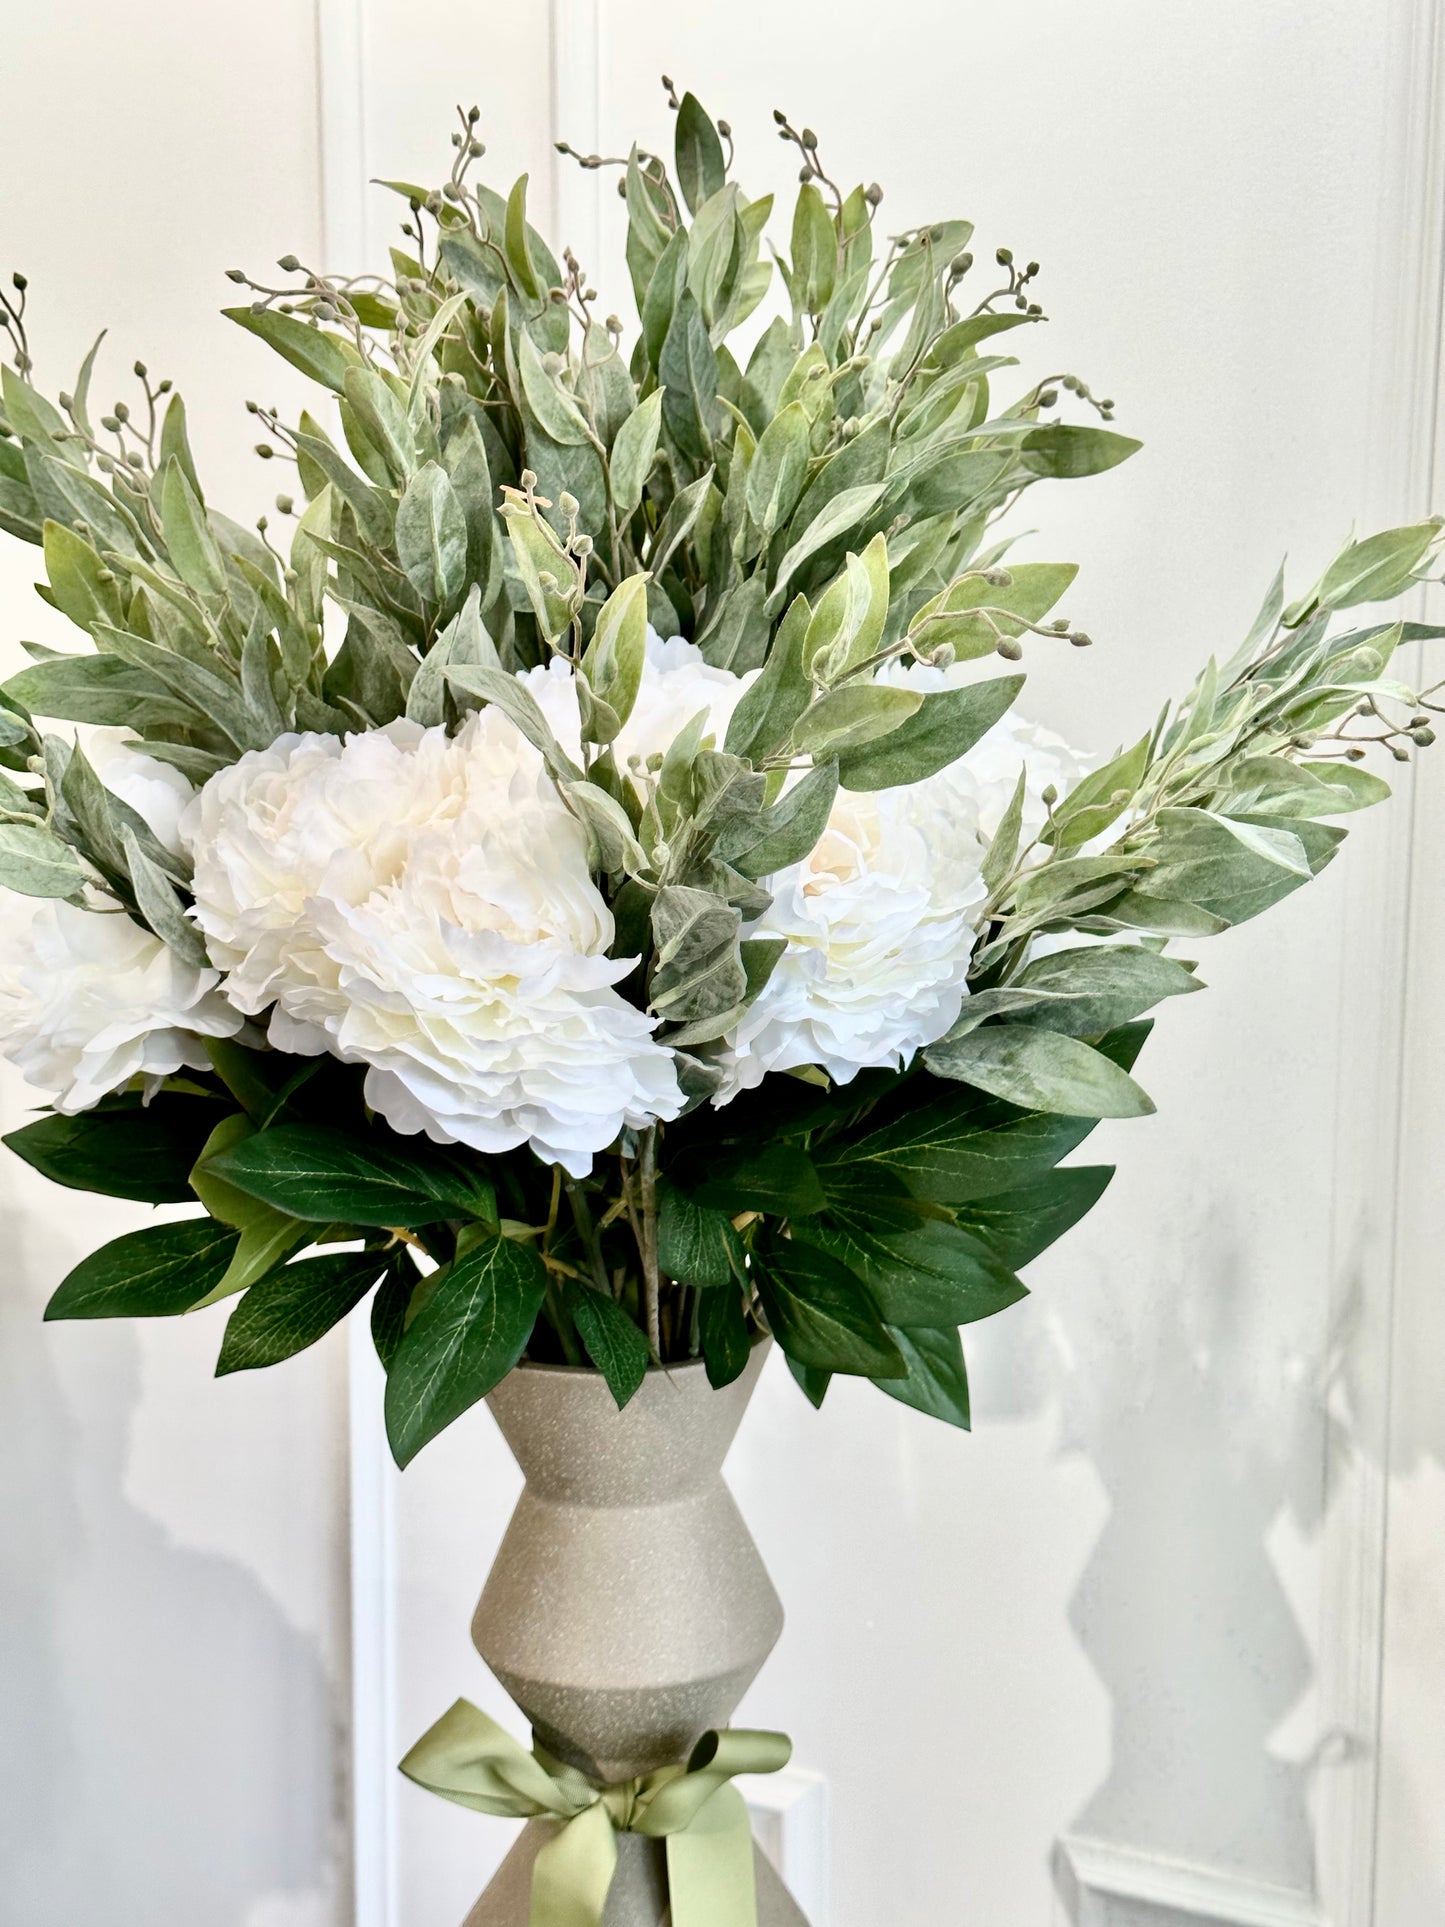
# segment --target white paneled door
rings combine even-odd
[[[1438,1288],[1445,1063],[1445,767],[1428,766],[1311,890],[1200,954],[1209,992],[1163,1015],[1144,1062],[1159,1116],[1097,1134],[1118,1175],[1100,1209],[1033,1269],[1031,1299],[971,1336],[976,1429],[963,1437],[846,1382],[818,1414],[770,1367],[730,1473],[789,1612],[789,1629],[741,1714],[794,1735],[799,1779],[762,1828],[815,1888],[817,1926],[1106,1927],[1436,1927],[1445,1914],[1445,1296]],[[1029,371],[1076,370],[1111,395],[1144,453],[1088,487],[1033,495],[1026,555],[1082,564],[1074,607],[1097,647],[1029,661],[1028,711],[1097,756],[1140,731],[1210,652],[1235,646],[1286,549],[1302,585],[1353,524],[1412,518],[1445,492],[1436,460],[1445,182],[1445,49],[1431,0],[1018,1],[1009,7],[762,0],[643,7],[634,0],[314,0],[44,10],[0,0],[9,87],[0,133],[0,261],[30,268],[47,378],[61,386],[98,327],[115,322],[112,380],[141,352],[185,386],[203,459],[252,515],[275,482],[248,459],[239,395],[288,402],[286,380],[218,319],[224,268],[309,248],[337,269],[382,259],[401,205],[366,181],[444,175],[454,102],[480,103],[490,180],[521,174],[620,312],[628,294],[612,177],[563,164],[554,139],[604,153],[671,141],[661,69],[731,121],[749,191],[792,190],[773,107],[815,127],[832,170],[883,184],[889,227],[966,214],[982,261],[1003,244],[1037,260],[1050,327]],[[46,1927],[104,1915],[140,1927],[454,1927],[512,1835],[397,1781],[395,1758],[459,1693],[516,1722],[470,1647],[467,1623],[520,1480],[484,1411],[460,1421],[398,1479],[384,1457],[378,1375],[362,1331],[277,1371],[209,1384],[218,1320],[161,1329],[41,1327],[38,1310],[68,1263],[130,1215],[53,1195],[10,1164],[0,1169],[9,1271],[0,1301],[0,1719],[0,1921]],[[4,662],[22,636],[65,646],[24,553],[0,558]]]

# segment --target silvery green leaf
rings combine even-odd
[[[1379,802],[1389,795],[1389,787],[1381,778],[1360,767],[1342,762],[1298,763],[1285,756],[1258,755],[1232,760],[1221,769],[1221,790],[1211,801],[1224,814],[1242,813],[1254,817],[1314,818],[1346,813]]]
[[[1193,808],[1163,810],[1158,817],[1159,834],[1148,847],[1155,866],[1134,884],[1133,897],[1183,901],[1233,925],[1265,909],[1309,879],[1315,870],[1302,838],[1306,829],[1318,832],[1322,825],[1297,823],[1293,830],[1252,824]],[[1322,847],[1320,862],[1329,860]]]
[[[655,578],[660,578],[675,553],[695,527],[707,503],[712,486],[713,471],[710,466],[702,476],[679,491],[673,498],[653,537],[648,556],[649,568]]]
[[[426,727],[435,727],[446,722],[446,668],[467,664],[501,671],[501,661],[480,619],[480,589],[474,581],[463,606],[422,661],[412,681],[407,697],[406,716]]]
[[[467,530],[460,503],[444,468],[430,461],[409,482],[397,508],[395,537],[398,559],[412,585],[427,602],[443,607],[461,593],[466,578]]]
[[[596,784],[582,780],[562,782],[558,787],[588,836],[588,869],[609,875],[635,874],[648,869],[648,857],[637,839],[626,811],[618,801]]]
[[[420,426],[425,414],[428,386],[435,372],[431,365],[434,352],[444,336],[466,304],[469,295],[464,290],[452,294],[442,301],[416,344],[408,344],[407,352],[411,359],[413,372],[407,396],[407,413],[413,425]]]
[[[111,655],[56,656],[20,671],[5,684],[5,693],[33,713],[57,719],[111,726],[157,726],[184,727],[196,721],[196,710],[176,698],[163,681]]]
[[[554,644],[572,621],[572,607],[567,595],[575,578],[572,567],[554,531],[520,506],[508,503],[502,512],[518,574],[545,638]],[[544,575],[551,577],[551,584],[543,582]]]
[[[221,731],[240,749],[267,747],[269,739],[261,740],[237,683],[227,673],[209,668],[123,630],[97,625],[94,635],[99,648],[146,672],[189,706],[188,722],[205,721]]]
[[[792,230],[791,261],[794,299],[801,310],[819,316],[827,306],[836,284],[838,261],[838,242],[832,219],[819,189],[809,181],[801,187],[796,205]]]
[[[580,781],[583,774],[562,751],[539,705],[523,683],[499,669],[461,664],[445,668],[443,673],[448,683],[481,697],[501,709],[542,755],[552,776],[557,782]]]
[[[1084,778],[1056,804],[1050,824],[1043,830],[1042,839],[1061,849],[1078,848],[1110,827],[1132,801],[1148,767],[1152,738],[1148,734],[1136,744]]]
[[[741,921],[738,911],[704,890],[670,885],[658,892],[651,911],[656,954],[649,990],[649,1007],[667,1022],[691,1023],[730,1010],[741,1002],[747,987],[746,973],[737,949]]]
[[[796,596],[777,632],[762,671],[741,698],[731,717],[723,746],[731,753],[749,757],[756,763],[782,743],[811,700],[813,688],[804,666],[803,649],[812,614],[805,596]]]
[[[644,485],[655,460],[661,426],[663,391],[656,388],[618,428],[612,447],[609,465],[614,503],[620,520],[626,522],[641,503]]]
[[[687,92],[678,110],[675,134],[675,155],[678,181],[689,211],[696,215],[703,204],[724,187],[726,174],[722,144],[712,120],[694,94]]]
[[[185,474],[198,500],[204,505],[204,494],[189,440],[185,403],[179,393],[173,393],[162,420],[159,443],[161,464],[173,457]],[[88,358],[82,379],[87,387],[94,355],[100,344],[99,339]],[[75,403],[79,409],[78,420],[84,415],[84,405],[78,385]]]
[[[782,385],[798,356],[799,346],[787,322],[779,316],[774,318],[757,342],[748,361],[740,398],[740,405],[756,436],[760,436],[778,411],[778,400]],[[885,424],[884,439],[886,445],[887,433]]]
[[[612,741],[631,713],[642,678],[646,649],[646,605],[647,575],[633,575],[622,582],[603,605],[581,667],[592,691],[609,712],[606,734],[592,735],[591,741]]]
[[[354,513],[361,531],[369,543],[380,548],[388,546],[392,540],[394,516],[389,497],[352,469],[334,445],[322,435],[304,429],[297,435],[297,446],[302,457],[313,463]],[[318,527],[314,532],[320,536],[328,531]]]
[[[524,332],[518,336],[516,349],[519,372],[527,404],[546,435],[561,446],[586,444],[592,440],[589,424],[573,397],[544,369],[539,355],[529,336]]]
[[[588,328],[579,354],[575,387],[583,412],[588,415],[600,440],[610,446],[622,424],[637,407],[636,389],[628,369],[613,340],[604,327],[594,322]]]
[[[827,824],[838,787],[838,766],[833,760],[818,763],[768,811],[729,824],[719,840],[719,855],[741,874],[752,879],[768,876],[804,860],[814,847]]]
[[[288,721],[277,702],[273,682],[273,671],[280,665],[273,640],[265,627],[257,626],[247,637],[242,651],[241,670],[242,697],[252,721],[252,740],[273,741],[287,729]]]
[[[1057,951],[1026,965],[1014,980],[1013,989],[1043,993],[1045,1001],[1027,1021],[1078,1037],[1098,1037],[1132,1021],[1166,998],[1198,991],[1203,986],[1186,965],[1134,944],[1128,945],[1089,945]]]
[[[1021,768],[1018,781],[983,861],[982,878],[990,893],[998,889],[1010,873],[1018,855],[1022,822],[1022,814],[1027,791],[1027,770]]]
[[[1404,591],[1439,541],[1443,524],[1438,516],[1423,523],[1387,530],[1350,545],[1330,566],[1319,585],[1318,600],[1323,607],[1339,609],[1374,601],[1390,600]]]
[[[846,490],[882,482],[886,473],[890,448],[889,423],[879,417],[825,460],[803,495],[789,525],[789,543],[795,545],[826,507]]]
[[[1231,684],[1264,644],[1272,638],[1280,623],[1284,604],[1285,567],[1281,563],[1252,625],[1243,642],[1221,671],[1221,678],[1226,687]]]
[[[801,495],[810,456],[811,421],[800,402],[791,403],[769,423],[761,435],[747,476],[746,499],[749,513],[761,531],[765,544],[778,528],[785,526]]]
[[[152,932],[189,965],[201,969],[209,968],[209,959],[199,931],[185,915],[181,900],[165,873],[142,850],[133,830],[128,825],[120,831],[126,865],[139,911]]]
[[[27,896],[71,898],[87,880],[87,873],[75,853],[55,835],[38,825],[9,823],[0,823],[0,884]]]
[[[360,423],[369,441],[381,456],[390,479],[403,487],[418,467],[416,445],[405,402],[390,380],[372,368],[360,366],[348,369],[345,378],[345,397]]]
[[[118,578],[86,539],[67,526],[48,519],[43,526],[43,545],[47,580],[57,606],[75,625],[89,632],[97,622],[120,623],[123,615]]]
[[[766,585],[761,576],[755,574],[746,578],[725,593],[712,608],[708,626],[698,638],[698,647],[708,664],[742,675],[761,667],[767,657],[770,629],[763,607],[766,597]]]
[[[659,376],[664,390],[663,415],[672,436],[684,455],[697,462],[711,462],[715,438],[721,429],[722,411],[717,398],[718,364],[703,314],[691,292],[685,288],[679,296],[659,359]]]
[[[54,406],[14,369],[7,365],[0,369],[0,401],[6,419],[17,436],[44,445],[51,442],[62,443],[71,440],[71,430]]]
[[[218,598],[226,593],[226,576],[223,560],[200,504],[178,461],[173,456],[161,471],[161,519],[167,550],[182,580],[199,595]]]
[[[962,1081],[1028,1111],[1082,1118],[1127,1118],[1150,1114],[1156,1107],[1137,1083],[1113,1061],[1077,1038],[1020,1024],[988,1026],[924,1051],[925,1062],[935,1075]]]
[[[805,563],[833,542],[841,539],[861,524],[878,505],[886,491],[884,483],[845,488],[831,499],[808,525],[798,541],[788,551],[779,565],[774,588],[767,605],[769,614],[775,614],[784,606],[788,586]]]
[[[923,698],[919,691],[861,681],[831,690],[809,706],[793,726],[790,739],[794,752],[818,757],[838,755],[887,735],[919,711]]]
[[[919,782],[945,768],[977,743],[1005,715],[1026,680],[1022,675],[1011,675],[923,695],[920,707],[895,730],[872,744],[844,752],[840,761],[841,786],[852,791],[870,791]]]
[[[1010,582],[1000,587],[989,582],[983,570],[968,573],[916,612],[909,630],[923,653],[945,644],[952,648],[956,659],[963,660],[993,654],[1000,636],[1015,637],[1022,633],[1026,624],[1040,622],[1066,591],[1078,573],[1077,564],[1018,563],[1009,570]],[[992,622],[975,612],[985,607],[991,612]]]
[[[848,554],[843,571],[829,587],[817,607],[803,648],[810,674],[825,684],[836,681],[877,652],[888,615],[889,593],[888,551],[884,536],[875,535],[862,556]]]
[[[263,340],[296,368],[339,394],[343,392],[346,370],[360,359],[357,350],[340,337],[328,333],[294,317],[269,309],[257,313],[247,306],[223,310],[224,315]]]
[[[1101,473],[1128,459],[1143,445],[1139,441],[1107,429],[1067,423],[1050,423],[1033,428],[1023,435],[1020,446],[1025,463],[1035,475],[1059,479],[1071,479]]]
[[[686,286],[688,261],[689,235],[685,228],[679,228],[667,243],[652,274],[640,312],[643,339],[649,363],[653,368],[658,368],[680,295]]]
[[[25,473],[38,500],[45,498],[54,505],[46,511],[70,525],[84,523],[92,539],[103,548],[132,556],[150,543],[142,536],[137,518],[91,475],[32,445],[26,449]]]

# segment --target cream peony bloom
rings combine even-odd
[[[219,972],[193,968],[123,913],[86,910],[62,901],[43,901],[24,914],[32,900],[5,894],[0,913],[0,1034],[5,1054],[32,1084],[49,1093],[57,1109],[68,1114],[85,1111],[138,1076],[157,1081],[185,1066],[200,1069],[209,1063],[200,1036],[232,1036],[243,1026],[241,1016],[216,992]]]
[[[839,792],[826,833],[805,862],[762,882],[775,901],[748,934],[784,937],[789,945],[764,989],[729,1040],[724,1083],[713,1101],[721,1105],[771,1072],[818,1064],[838,1083],[847,1083],[864,1067],[901,1067],[916,1051],[946,1034],[961,1010],[979,911],[987,897],[981,863],[1025,769],[1024,842],[1031,840],[1046,819],[1040,792],[1051,783],[1063,794],[1083,771],[1063,739],[1007,714],[971,751],[941,772],[915,785],[864,793]],[[929,690],[956,685],[956,672],[915,668],[892,670],[886,679]]]
[[[733,710],[754,678],[711,667],[694,644],[678,636],[663,641],[649,626],[643,674],[634,706],[612,747],[617,768],[625,772],[631,758],[665,753],[685,727],[701,712],[707,715],[706,729],[721,747]],[[538,702],[562,748],[575,761],[580,759],[580,722],[571,667],[558,657],[523,674],[521,678]]]
[[[585,838],[546,775],[540,758],[499,711],[489,708],[470,718],[455,738],[405,723],[347,738],[288,737],[211,778],[182,825],[196,856],[196,915],[215,959],[229,968],[228,995],[251,1015],[274,1003],[269,1035],[279,1048],[366,1064],[366,1099],[398,1130],[498,1153],[524,1142],[579,1177],[622,1129],[676,1116],[683,1103],[670,1052],[653,1041],[654,1022],[616,993],[635,960],[610,960],[613,919],[587,870]]]
[[[195,791],[186,777],[178,770],[145,753],[144,746],[120,729],[95,729],[85,744],[87,755],[105,787],[139,814],[164,848],[178,855],[181,851],[180,818]]]

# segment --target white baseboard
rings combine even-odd
[[[1097,1839],[1071,1835],[1060,1840],[1057,1852],[1072,1902],[1074,1927],[1329,1927],[1317,1901],[1307,1895],[1200,1866],[1142,1852]]]
[[[817,1773],[790,1766],[775,1775],[741,1777],[738,1783],[749,1808],[755,1837],[813,1927],[830,1927],[829,1862],[829,1800],[827,1779]]]

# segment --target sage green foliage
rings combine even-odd
[[[1244,647],[1062,798],[1026,840],[1023,779],[991,847],[970,995],[953,1030],[909,1065],[835,1088],[815,1069],[711,1108],[723,1041],[778,967],[782,941],[749,933],[769,902],[766,879],[812,851],[839,793],[918,783],[967,753],[1017,697],[1025,639],[1090,640],[1054,611],[1074,583],[1074,564],[1013,560],[998,521],[1035,483],[1105,473],[1138,448],[1076,375],[1020,380],[1014,351],[1042,322],[1034,277],[1003,248],[987,281],[961,219],[886,234],[877,187],[835,185],[810,131],[775,118],[803,165],[792,207],[749,196],[734,173],[732,132],[672,86],[675,165],[638,146],[609,166],[625,200],[634,326],[603,312],[586,270],[530,224],[526,177],[504,192],[475,182],[477,112],[461,115],[451,176],[438,191],[391,181],[407,210],[388,278],[339,279],[282,257],[283,287],[248,280],[229,318],[316,386],[294,423],[252,403],[264,457],[294,465],[277,526],[230,521],[202,486],[180,397],[137,363],[140,402],[101,415],[90,399],[96,349],[57,406],[33,384],[22,276],[0,306],[15,358],[0,378],[0,528],[40,550],[44,595],[84,636],[71,651],[43,649],[0,692],[0,884],[128,914],[196,963],[187,865],[101,782],[80,748],[33,720],[123,725],[196,783],[289,730],[347,733],[406,718],[446,728],[495,703],[535,746],[580,828],[634,972],[623,990],[658,1019],[691,1104],[675,1124],[625,1136],[578,1182],[523,1150],[491,1159],[396,1137],[368,1114],[356,1068],[214,1040],[209,1069],[12,1132],[10,1146],[57,1183],[160,1203],[200,1200],[209,1216],[125,1236],[81,1263],[51,1301],[51,1317],[176,1314],[236,1293],[219,1370],[271,1364],[313,1342],[370,1293],[392,1446],[403,1463],[523,1358],[596,1367],[623,1404],[651,1364],[701,1356],[714,1386],[737,1377],[760,1330],[771,1330],[815,1404],[842,1371],[950,1424],[969,1423],[960,1328],[1019,1299],[1019,1271],[1098,1201],[1110,1171],[1060,1165],[1099,1120],[1153,1109],[1131,1072],[1154,1007],[1200,987],[1192,965],[1162,953],[1255,916],[1319,872],[1344,836],[1332,821],[1389,793],[1358,761],[1371,740],[1398,758],[1431,740],[1434,703],[1391,676],[1395,650],[1434,630],[1335,619],[1408,590],[1439,552],[1438,519],[1354,541],[1294,603],[1277,580]],[[648,628],[692,638],[712,665],[757,676],[719,744],[695,720],[653,768],[619,767],[612,749],[639,693]],[[572,665],[583,721],[580,760],[563,751],[516,673],[558,655]],[[931,689],[876,676],[888,664],[977,664],[962,685]]]

